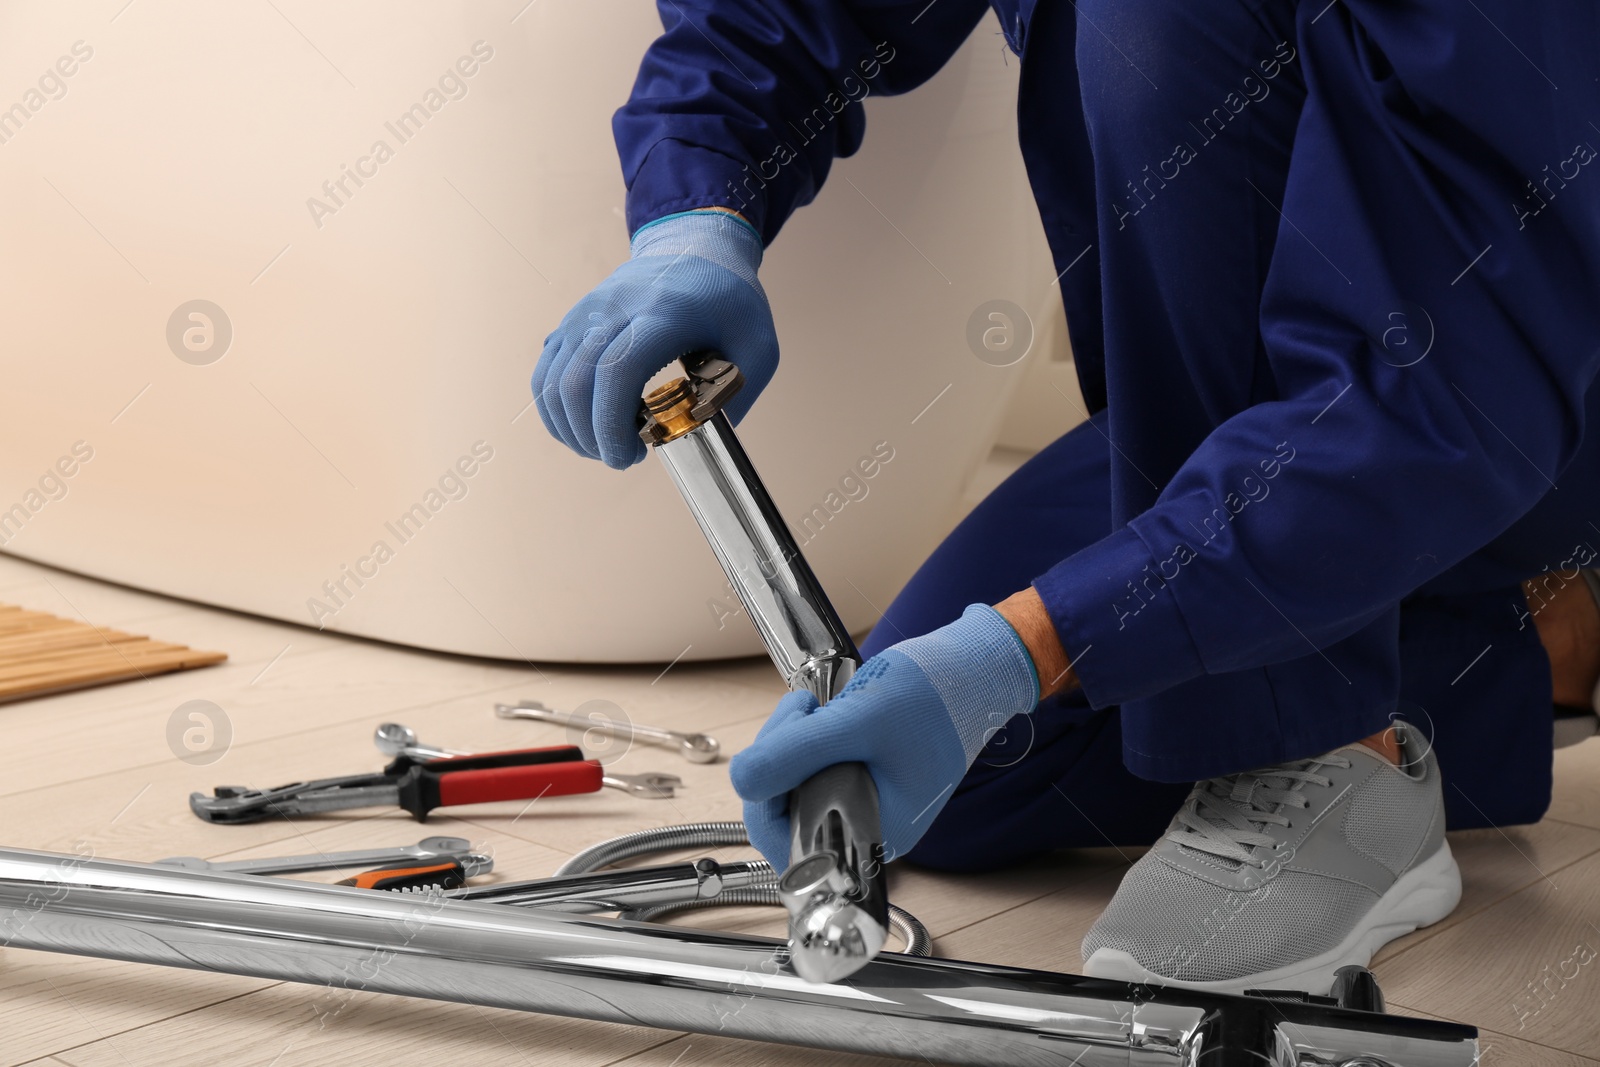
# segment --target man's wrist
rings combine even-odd
[[[994,605],[995,609],[1017,633],[1033,660],[1039,683],[1041,698],[1076,688],[1079,683],[1051,619],[1038,593],[1031,586]]]
[[[748,225],[754,226],[750,219],[735,209],[729,207],[718,205],[711,205],[696,210],[700,212],[706,212],[723,213],[732,215]]]
[[[637,241],[641,235],[657,227],[685,219],[708,216],[727,216],[739,223],[754,236],[759,245],[761,242],[760,231],[750,219],[736,210],[720,205],[711,205],[666,214],[641,225],[630,235],[630,243]]]

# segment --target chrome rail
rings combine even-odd
[[[1397,1067],[1471,1067],[1477,1056],[1476,1031],[1467,1026],[1310,1004],[1128,985],[1091,978],[882,953],[845,982],[816,984],[795,974],[784,943],[768,939],[559,914],[427,894],[404,894],[0,847],[0,945],[426,998],[972,1067],[1260,1067],[1307,1067],[1332,1064]]]

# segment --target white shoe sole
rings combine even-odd
[[[1148,971],[1124,950],[1098,948],[1084,964],[1084,973],[1092,977],[1156,985],[1166,985],[1219,992],[1240,993],[1247,989],[1292,989],[1320,995],[1328,994],[1340,966],[1369,964],[1373,955],[1390,941],[1449,916],[1459,902],[1462,890],[1459,869],[1446,841],[1434,855],[1406,872],[1377,902],[1338,946],[1317,956],[1268,971],[1227,980],[1193,981],[1170,978]]]

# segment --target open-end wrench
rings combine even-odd
[[[399,723],[384,723],[375,730],[374,739],[375,746],[386,755],[420,761],[455,758],[470,755],[466,752],[421,744],[414,730]],[[669,799],[682,785],[682,779],[674,775],[652,772],[637,774],[627,774],[605,771],[601,779],[601,785],[647,799]]]
[[[653,772],[637,774],[623,774],[615,772],[606,772],[602,778],[602,784],[607,787],[620,790],[634,796],[649,799],[668,799],[674,796],[677,789],[682,786],[682,780],[678,776]]]
[[[155,861],[162,865],[192,870],[205,870],[264,875],[269,875],[377,866],[414,860],[433,862],[458,861],[470,875],[486,874],[494,868],[491,856],[473,852],[470,840],[458,837],[436,836],[425,838],[413,845],[322,853],[309,855],[225,861],[212,861],[197,857],[172,857]]]
[[[687,733],[596,716],[556,711],[535,700],[523,700],[514,705],[496,704],[494,713],[501,718],[520,718],[548,722],[586,730],[593,729],[615,736],[659,743],[675,747],[683,758],[695,763],[712,763],[718,759],[722,747],[715,738],[703,733]]]

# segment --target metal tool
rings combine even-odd
[[[654,390],[643,401],[640,436],[667,468],[790,689],[807,689],[824,703],[842,689],[861,661],[853,641],[809,567],[721,409],[743,386],[739,370],[716,354],[702,351],[683,358],[686,376]],[[790,913],[790,943],[797,972],[809,981],[828,982],[846,978],[873,958],[886,939],[888,906],[877,790],[864,763],[846,763],[827,768],[801,785],[788,798],[793,837],[789,867],[779,883],[781,897]]]
[[[404,755],[415,760],[426,760],[452,757],[465,754],[459,751],[420,745],[415,730],[398,723],[379,724],[374,733],[374,745],[380,752],[392,758]]]
[[[634,831],[601,841],[568,858],[555,873],[559,876],[593,874],[633,858],[689,848],[714,848],[749,845],[746,824],[735,821],[709,821],[663,826]],[[724,884],[714,897],[635,902],[617,917],[645,921],[685,909],[736,905],[781,906],[776,873],[765,860],[751,861],[750,872],[765,871],[765,880],[747,885]],[[903,942],[902,953],[924,957],[932,955],[933,941],[926,927],[913,915],[891,904],[888,909],[889,924]]]
[[[399,723],[384,723],[376,729],[374,739],[376,747],[385,754],[415,761],[431,761],[444,759],[473,758],[471,753],[419,744],[414,730]],[[671,799],[683,784],[679,776],[656,772],[625,774],[606,770],[601,777],[601,786],[620,790],[645,799]]]
[[[270,789],[218,786],[211,796],[198,792],[190,794],[190,810],[206,821],[222,823],[254,822],[277,816],[285,817],[371,806],[399,805],[421,821],[436,807],[586,793],[600,790],[605,773],[598,761],[586,760],[577,746],[558,746],[416,762],[405,756],[398,757],[381,773],[298,782]]]
[[[378,992],[969,1067],[1308,1067],[1313,1066],[1474,1067],[1479,1053],[1474,1027],[1344,1008],[1327,998],[1235,996],[889,953],[860,968],[849,983],[811,984],[795,974],[781,941],[565,914],[424,894],[378,893],[353,888],[0,847],[0,945],[328,986],[344,997],[351,990]]]
[[[399,892],[442,891],[453,890],[463,887],[472,873],[465,864],[458,860],[446,860],[441,862],[435,862],[388,865],[340,880],[337,884],[379,891]]]
[[[713,763],[719,758],[721,747],[717,739],[703,733],[686,733],[591,715],[583,715],[558,711],[532,700],[523,700],[514,705],[496,704],[495,711],[498,718],[521,718],[548,722],[586,730],[593,729],[616,736],[675,746],[683,758],[693,763]]]
[[[489,855],[472,852],[471,841],[458,837],[437,836],[425,838],[413,845],[331,852],[308,855],[225,861],[212,861],[197,857],[171,857],[155,861],[159,864],[193,870],[208,870],[261,875],[270,875],[379,866],[397,863],[460,861],[468,870],[469,876],[489,873],[493,868],[493,859]]]
[[[707,857],[694,862],[574,875],[456,889],[447,894],[451,899],[481,901],[526,906],[569,913],[619,911],[713,900],[725,891],[773,882],[774,872],[766,861],[739,861],[720,863]]]
[[[602,784],[606,787],[621,790],[634,796],[646,799],[668,799],[674,796],[677,789],[682,787],[682,779],[677,776],[655,772],[629,774],[607,771],[602,778]]]

